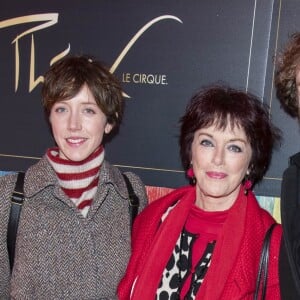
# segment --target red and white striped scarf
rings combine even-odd
[[[60,185],[62,189],[65,193],[75,204],[84,217],[86,217],[96,192],[99,179],[99,171],[104,159],[104,149],[101,145],[97,150],[84,160],[79,162],[63,159],[59,157],[59,151],[57,147],[48,149],[47,152],[47,158],[57,174]]]

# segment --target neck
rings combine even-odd
[[[96,151],[83,161],[77,162],[70,161],[59,157],[57,148],[47,150],[47,158],[55,171],[58,178],[58,181],[61,187],[64,192],[76,206],[79,211],[86,217],[94,196],[95,196],[98,184],[99,176],[99,171],[104,159],[104,151],[103,147],[99,147]]]
[[[232,207],[232,206],[235,202],[239,194],[240,190],[240,186],[238,186],[235,191],[234,191],[228,195],[223,196],[219,197],[208,195],[204,193],[197,187],[196,188],[196,200],[195,205],[205,211],[223,211],[227,210]]]

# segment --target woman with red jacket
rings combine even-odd
[[[140,215],[134,224],[132,242],[132,254],[126,273],[118,287],[118,295],[120,300],[136,300],[199,299],[215,300],[254,299],[260,257],[264,238],[267,231],[275,221],[268,212],[260,208],[251,189],[265,174],[271,159],[273,147],[280,138],[279,130],[273,126],[269,120],[268,112],[259,99],[248,93],[221,86],[215,86],[196,93],[188,106],[185,114],[181,120],[180,148],[183,165],[191,181],[191,185],[180,188],[162,198],[151,203]],[[272,234],[271,239],[267,281],[266,299],[280,299],[278,271],[278,257],[282,230],[278,224]]]

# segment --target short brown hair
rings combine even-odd
[[[273,147],[281,138],[280,130],[271,123],[266,105],[255,96],[247,92],[241,91],[224,86],[215,85],[199,91],[192,97],[190,102],[187,106],[186,111],[181,119],[180,146],[180,151],[182,163],[185,170],[190,167],[191,157],[191,147],[194,137],[195,132],[199,129],[215,125],[220,129],[225,129],[228,125],[232,127],[238,126],[244,130],[252,149],[252,157],[250,163],[250,170],[249,179],[255,183],[262,179],[270,163],[272,155]]]
[[[295,118],[300,119],[300,113],[299,102],[297,94],[296,77],[298,71],[300,71],[300,33],[294,33],[291,37],[285,48],[282,52],[277,55],[276,61],[275,84],[277,91],[277,96],[284,110],[290,115]]]
[[[56,102],[69,99],[75,96],[85,84],[86,84],[92,93],[98,106],[106,116],[109,123],[113,125],[119,125],[123,112],[123,103],[122,90],[119,82],[115,76],[100,62],[89,56],[83,55],[79,56],[72,56],[61,59],[51,66],[44,76],[44,82],[42,88],[42,99],[44,108],[47,115],[49,116],[51,109]]]

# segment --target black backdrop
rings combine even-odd
[[[256,187],[258,195],[279,196],[282,170],[286,167],[290,155],[300,149],[298,124],[281,111],[272,85],[274,69],[273,59],[275,52],[286,42],[288,35],[300,27],[298,1],[260,0],[237,0],[226,1],[220,0],[168,0],[162,1],[128,0],[50,1],[17,1],[13,0],[0,3],[0,136],[0,171],[23,170],[38,160],[53,142],[43,115],[40,99],[40,77],[47,70],[52,59],[67,54],[90,54],[105,62],[120,79],[127,97],[124,119],[119,134],[106,145],[106,156],[109,161],[125,170],[131,170],[139,174],[147,185],[174,187],[187,183],[179,160],[178,137],[178,120],[183,113],[187,102],[196,90],[211,83],[221,82],[254,93],[270,105],[273,121],[284,130],[285,139],[280,149],[275,152],[271,167],[262,184]]]

